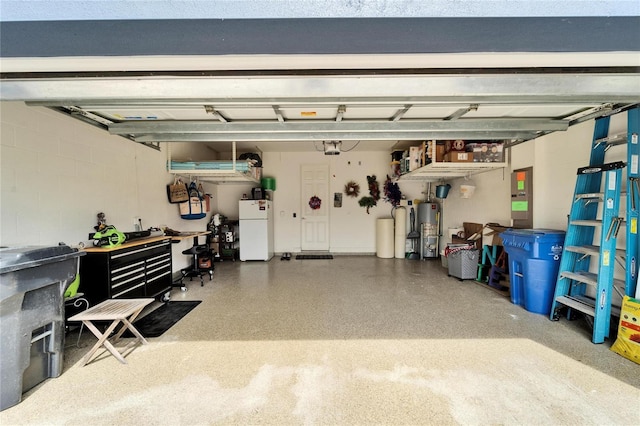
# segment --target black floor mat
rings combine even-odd
[[[333,256],[329,254],[330,255],[296,255],[296,260],[301,260],[320,259],[333,259]]]
[[[164,333],[198,305],[202,301],[170,301],[153,311],[147,315],[133,322],[134,327],[145,337],[158,337]],[[123,335],[123,337],[134,337],[128,329]]]

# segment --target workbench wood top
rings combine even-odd
[[[125,248],[133,247],[155,242],[166,240],[171,240],[175,237],[173,237],[163,235],[161,236],[150,237],[137,239],[129,242],[124,243],[115,247],[85,247],[83,250],[87,252],[92,252],[97,253],[108,252],[118,250]]]
[[[181,241],[187,239],[206,235],[211,234],[211,231],[197,231],[193,232],[183,232],[179,235],[169,237],[174,241]]]

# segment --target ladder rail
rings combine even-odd
[[[640,127],[640,106],[637,106],[627,111],[628,118],[627,123],[627,184],[626,217],[627,224],[626,229],[626,249],[625,294],[631,297],[636,297],[639,268],[638,258],[640,250],[640,239],[638,233],[639,210],[638,201],[640,198],[640,145],[639,141]]]
[[[619,214],[620,208],[620,192],[622,176],[622,169],[605,171],[605,198],[602,215],[603,226],[607,226],[607,232],[602,232],[600,238],[600,255],[598,261],[597,274],[596,301],[592,342],[600,343],[610,336],[611,306],[612,299],[617,232],[620,222]]]

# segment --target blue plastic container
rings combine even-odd
[[[549,315],[551,308],[564,241],[565,235],[564,231],[546,229],[510,229],[500,234],[503,245],[509,257],[509,266],[511,298],[512,303],[522,306],[528,311],[545,315]]]

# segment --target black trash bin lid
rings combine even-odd
[[[84,252],[78,252],[78,250],[65,245],[59,245],[55,246],[30,246],[16,247],[0,248],[0,273],[4,273],[34,267],[48,263],[61,261],[84,254]]]

